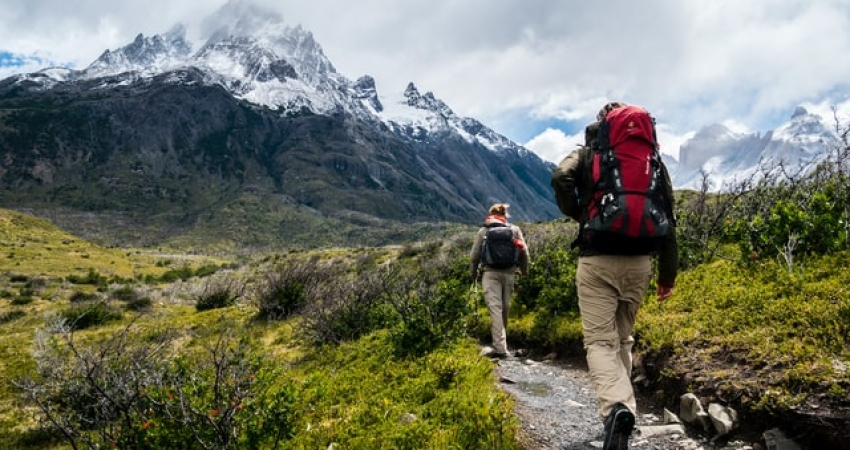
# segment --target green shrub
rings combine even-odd
[[[27,314],[21,310],[13,310],[0,314],[0,324],[7,323],[17,319],[25,316]]]
[[[469,301],[467,284],[454,279],[443,280],[424,277],[420,274],[412,274],[402,281],[396,291],[388,296],[388,302],[395,310],[401,320],[400,324],[392,329],[392,335],[396,350],[401,355],[421,355],[468,335],[473,315],[473,306]]]
[[[741,249],[741,255],[745,263],[767,258],[778,258],[790,268],[812,255],[821,255],[848,248],[850,241],[847,224],[850,219],[850,211],[844,206],[848,203],[847,176],[842,171],[833,172],[829,165],[825,164],[812,174],[794,179],[783,179],[768,178],[737,203],[733,222],[730,226],[735,241]]]
[[[89,285],[102,286],[107,283],[107,277],[100,275],[97,270],[92,268],[88,270],[85,276],[71,275],[67,276],[67,281],[73,284],[82,284]]]
[[[125,308],[130,311],[140,312],[144,311],[148,311],[152,309],[153,303],[150,297],[144,296],[140,296],[136,298],[126,302],[125,304]]]
[[[133,301],[137,299],[141,296],[133,287],[128,285],[124,285],[119,288],[114,290],[110,292],[109,297],[114,300],[125,302],[129,302]]]
[[[316,297],[314,294],[320,284],[332,282],[333,278],[341,274],[341,270],[329,265],[320,265],[316,259],[305,260],[294,258],[287,260],[266,275],[258,290],[257,301],[258,310],[257,318],[267,320],[279,320],[288,318],[301,311],[307,303]]]
[[[105,324],[113,321],[120,320],[123,316],[121,310],[104,301],[94,301],[96,302],[74,304],[60,313],[70,328],[76,330],[80,330]]]
[[[91,302],[97,299],[98,295],[94,293],[79,291],[74,291],[69,298],[70,303],[78,303]]]
[[[194,272],[192,268],[188,266],[184,266],[176,269],[171,269],[165,272],[161,275],[158,278],[158,281],[165,283],[170,283],[179,280],[185,281],[194,276]],[[153,277],[148,282],[153,282],[157,281],[157,279]]]
[[[221,278],[209,280],[205,283],[202,292],[196,296],[195,305],[197,311],[201,311],[224,308],[234,305],[243,296],[246,284],[232,276],[226,276]]]
[[[152,304],[152,300],[140,291],[129,285],[125,285],[110,292],[109,297],[110,299],[122,302],[127,310],[139,312],[151,310]]]
[[[223,308],[235,305],[237,297],[229,291],[225,289],[210,291],[198,296],[195,305],[197,311],[202,311]]]
[[[29,276],[22,274],[12,274],[10,277],[10,282],[13,283],[24,283],[29,281]]]
[[[73,332],[60,322],[47,323],[35,340],[35,357],[41,369],[37,376],[14,381],[42,421],[74,448],[102,448],[109,447],[143,449],[184,448],[275,448],[293,435],[297,412],[292,406],[296,400],[296,391],[277,364],[264,358],[246,335],[238,339],[234,337],[240,325],[227,321],[214,325],[199,352],[171,353],[182,334],[168,331],[159,333],[155,342],[137,336],[131,325],[104,339],[83,344],[74,339]]]
[[[215,273],[219,270],[218,266],[214,264],[206,264],[194,270],[194,275],[200,278],[206,277],[211,275]]]
[[[301,331],[309,341],[318,344],[338,344],[344,341],[351,341],[375,331],[390,327],[399,320],[395,312],[386,301],[385,290],[394,274],[390,268],[373,268],[328,280],[315,288],[313,298],[302,311],[302,324]]]
[[[34,299],[31,294],[22,294],[15,297],[11,300],[11,304],[14,305],[26,305],[31,303],[35,300]]]

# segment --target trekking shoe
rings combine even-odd
[[[511,352],[509,351],[505,353],[497,352],[493,352],[488,355],[491,360],[505,360],[509,359],[513,356]]]
[[[604,422],[605,434],[603,445],[603,450],[628,450],[628,441],[635,424],[635,416],[627,407],[621,404],[617,404],[608,416]]]

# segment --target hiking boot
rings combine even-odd
[[[500,359],[502,360],[507,359],[511,357],[511,353],[503,353],[495,352],[490,354],[490,358],[496,359]]]
[[[621,404],[617,404],[613,409],[604,422],[605,434],[603,445],[603,450],[628,450],[628,441],[635,424],[635,416],[627,407]]]

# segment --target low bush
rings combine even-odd
[[[394,308],[401,322],[391,330],[396,350],[400,355],[421,355],[434,350],[445,344],[453,342],[463,336],[468,336],[474,306],[470,303],[468,294],[469,284],[452,278],[442,279],[434,274],[411,272],[398,279],[397,283],[387,295],[387,302]]]
[[[27,314],[22,310],[14,310],[8,311],[0,314],[0,324],[7,323],[13,321],[17,319],[25,316]]]
[[[105,338],[84,344],[75,340],[71,329],[63,321],[52,321],[37,334],[34,355],[39,368],[37,375],[14,380],[16,385],[53,436],[60,436],[73,448],[104,448],[108,447],[142,449],[183,448],[215,448],[219,449],[274,448],[294,434],[296,391],[277,364],[265,359],[247,336],[236,338],[240,325],[227,321],[215,324],[209,334],[213,339],[203,338],[201,346],[191,349],[175,345],[184,335],[163,329],[153,341],[148,330],[141,339],[132,324]]]
[[[245,281],[237,279],[232,273],[225,276],[208,280],[204,283],[202,291],[196,295],[195,306],[197,311],[202,311],[214,309],[225,308],[234,305],[244,294],[246,287]]]
[[[30,278],[28,275],[20,274],[12,274],[10,277],[9,281],[12,283],[24,283],[28,282]]]
[[[256,300],[258,309],[257,318],[265,320],[280,320],[288,318],[301,311],[310,301],[319,299],[315,292],[320,284],[333,282],[333,279],[342,273],[341,268],[336,268],[331,264],[322,264],[315,258],[305,259],[294,257],[285,261],[266,274],[259,288]]]
[[[73,284],[81,284],[88,285],[103,286],[107,284],[108,278],[98,273],[98,271],[92,268],[88,270],[85,276],[73,275],[73,274],[66,277],[67,281]]]
[[[77,303],[92,302],[98,299],[99,297],[97,293],[86,292],[82,291],[74,291],[69,298],[70,303]]]
[[[21,293],[21,294],[12,298],[11,303],[13,305],[26,305],[32,303],[34,300],[33,296],[29,293]]]
[[[309,342],[321,345],[326,344],[337,344],[347,341],[352,341],[378,330],[388,328],[399,322],[399,318],[386,300],[386,289],[395,273],[391,267],[373,267],[351,274],[341,276],[317,286],[313,301],[307,303],[302,311],[302,323],[301,332]]]
[[[123,316],[122,311],[106,301],[95,301],[91,302],[73,304],[68,308],[60,312],[60,316],[65,320],[69,327],[75,330],[80,330],[102,325],[110,322],[120,320]]]

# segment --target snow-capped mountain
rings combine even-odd
[[[179,24],[160,36],[138,36],[128,45],[105,52],[83,70],[52,68],[0,80],[0,206],[31,211],[37,207],[63,228],[79,233],[115,227],[115,236],[135,235],[149,243],[196,231],[212,220],[245,222],[226,227],[232,239],[243,243],[253,235],[230,231],[263,223],[286,225],[285,233],[275,233],[276,238],[299,235],[313,241],[317,230],[358,227],[373,231],[377,224],[420,222],[478,223],[493,202],[509,202],[515,221],[549,220],[560,215],[549,183],[553,165],[474,119],[459,116],[432,92],[422,93],[412,82],[385,97],[368,74],[353,81],[337,72],[310,31],[300,26],[287,26],[279,17],[242,0],[233,0],[206,21],[207,36],[199,46],[188,41],[186,29]],[[145,230],[165,234],[155,238],[125,231],[125,224],[141,222]],[[350,245],[358,233],[333,234],[319,239]],[[263,204],[251,212],[274,216],[251,219],[244,214],[232,215],[246,204]],[[385,243],[400,236],[394,229],[369,243]],[[92,220],[84,224],[78,220],[82,215]]]
[[[774,130],[762,134],[756,133],[751,134],[735,132],[720,124],[707,125],[681,146],[678,160],[668,164],[674,185],[678,189],[701,189],[704,174],[711,190],[718,191],[751,178],[757,179],[764,175],[763,171],[782,165],[790,174],[799,171],[805,172],[813,168],[841,144],[837,136],[820,115],[809,113],[804,107],[798,107],[787,122]]]
[[[191,52],[191,47],[185,38],[185,26],[177,25],[165,34],[149,37],[139,34],[132,43],[118,50],[113,51],[107,50],[95,61],[79,74],[78,78],[93,78],[126,72],[137,71],[149,74],[161,72],[179,65],[189,57]]]
[[[474,119],[457,116],[449,107],[430,92],[421,95],[412,81],[403,92],[381,99],[372,77],[365,75],[353,82],[336,71],[311,32],[298,25],[286,25],[280,15],[262,8],[246,0],[232,0],[205,20],[205,28],[212,30],[204,43],[195,52],[187,39],[185,26],[177,25],[164,34],[146,37],[140,33],[132,43],[118,49],[105,51],[97,60],[81,71],[46,69],[34,74],[19,75],[21,81],[37,81],[50,88],[57,82],[103,79],[112,84],[124,83],[187,67],[196,67],[206,74],[205,83],[221,85],[238,98],[274,109],[298,112],[304,107],[317,114],[329,114],[341,111],[352,114],[365,121],[379,122],[414,139],[441,132],[456,132],[471,143],[477,143],[494,151],[504,150],[530,152]]]

